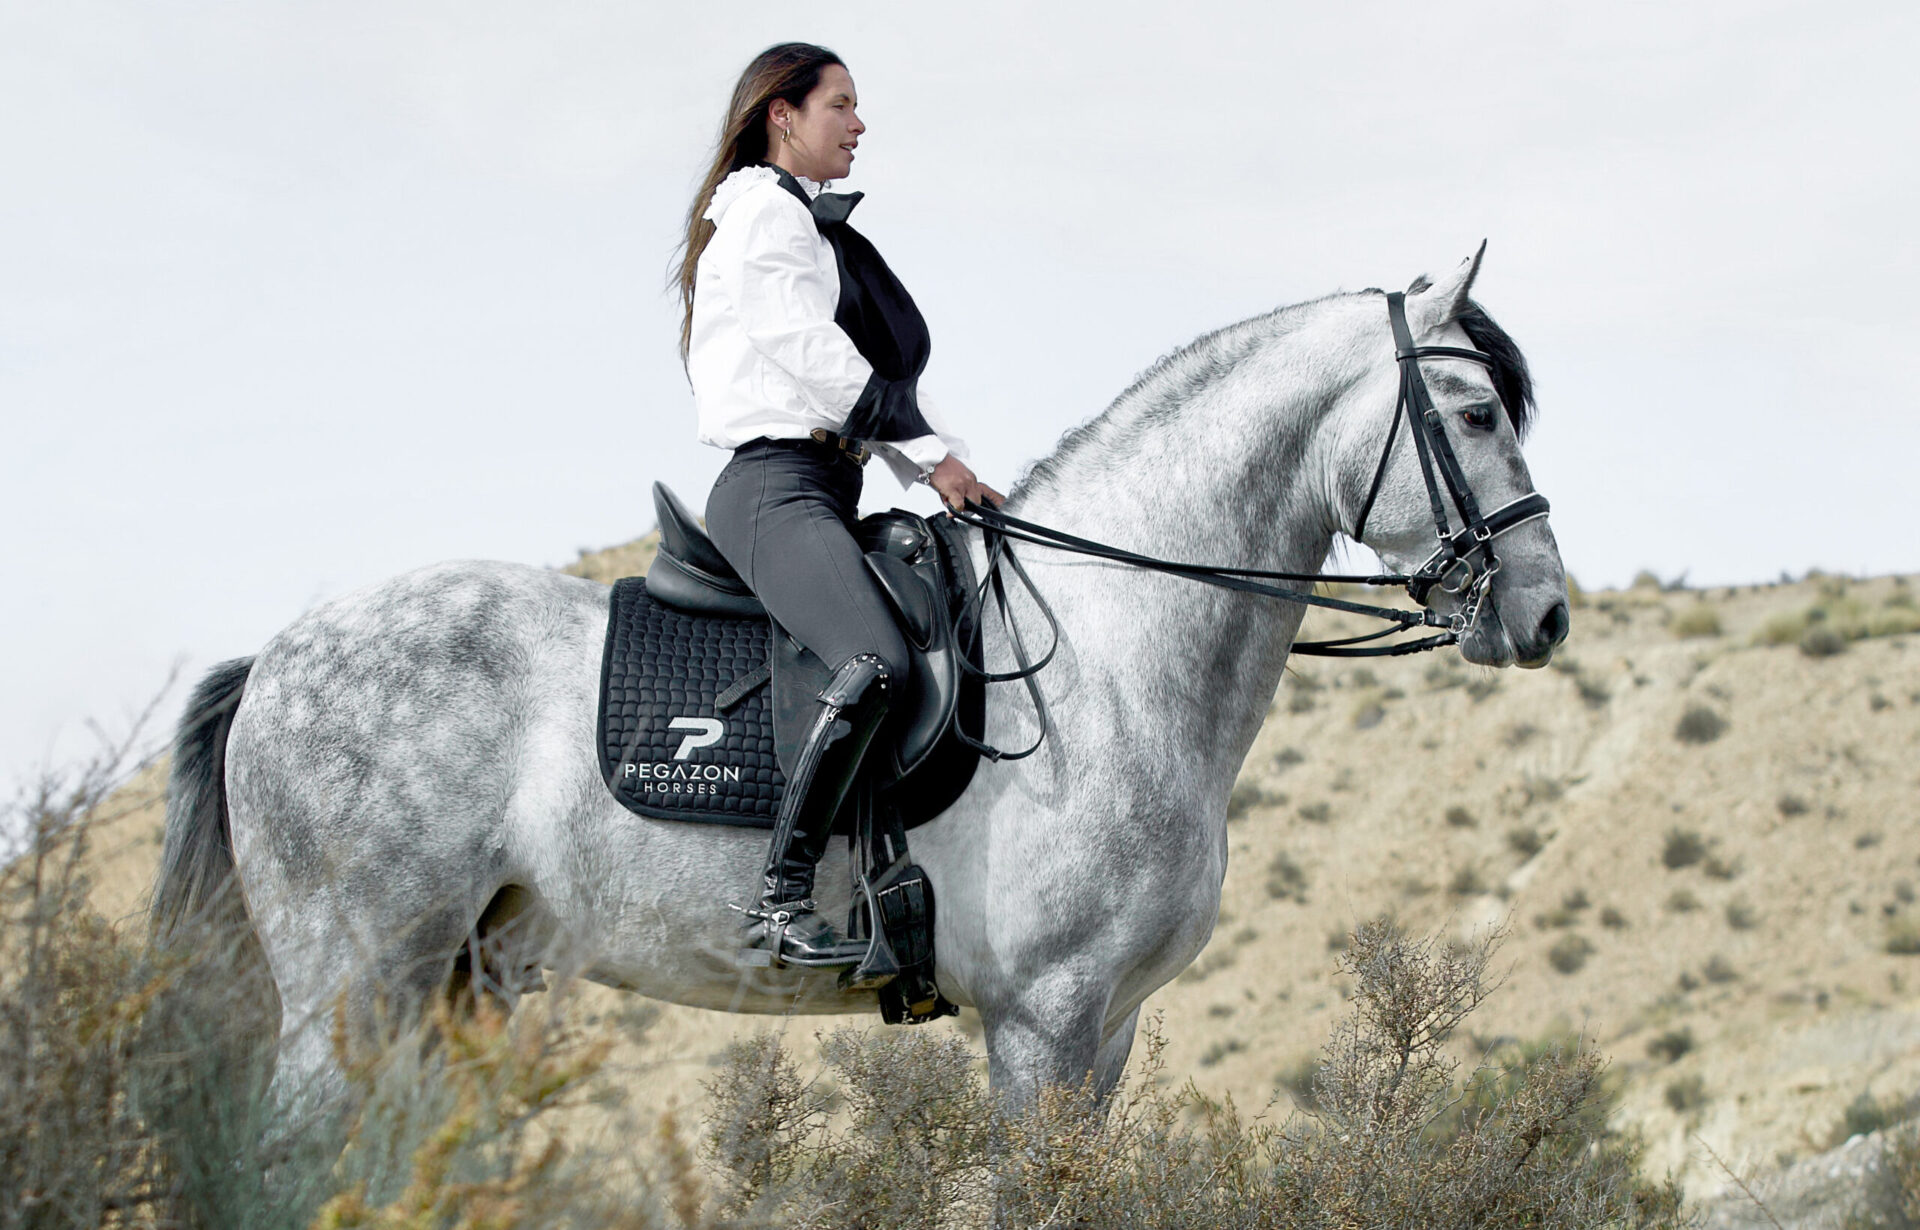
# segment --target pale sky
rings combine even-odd
[[[869,130],[848,188],[868,193],[857,219],[921,302],[936,344],[927,382],[1000,487],[1165,351],[1217,326],[1305,298],[1444,271],[1489,239],[1477,296],[1527,350],[1543,408],[1528,454],[1571,571],[1588,587],[1623,584],[1640,568],[1721,584],[1819,567],[1862,574],[1920,570],[1911,477],[1920,453],[1917,226],[1920,12],[1910,3],[1614,3],[750,4],[0,0],[0,640],[0,782],[85,748],[88,718],[116,731],[180,661],[189,673],[256,648],[315,601],[437,559],[482,556],[550,565],[651,530],[650,482],[668,478],[697,508],[725,454],[697,445],[666,270],[735,75],[767,43],[796,38],[828,43],[849,61]],[[900,498],[876,471],[869,504]]]

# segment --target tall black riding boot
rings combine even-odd
[[[750,911],[749,950],[742,956],[748,963],[830,968],[857,964],[867,951],[867,941],[844,941],[818,913],[812,897],[816,865],[827,845],[835,816],[889,707],[889,674],[879,658],[864,653],[846,661],[817,696],[819,705],[787,783],[772,839],[759,908]]]

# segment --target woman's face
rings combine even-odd
[[[838,180],[848,176],[854,159],[854,148],[865,129],[856,113],[857,100],[851,75],[841,65],[828,65],[822,72],[819,82],[798,110],[783,100],[775,100],[769,109],[771,161],[795,175],[817,181]]]

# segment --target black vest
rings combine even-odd
[[[843,435],[859,440],[902,441],[934,434],[919,410],[916,384],[930,356],[930,336],[918,306],[871,243],[846,221],[863,193],[837,194],[821,193],[812,200],[791,173],[772,166],[782,185],[805,205],[834,252],[840,285],[835,321],[875,370],[840,430]]]

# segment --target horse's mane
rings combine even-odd
[[[1476,348],[1488,354],[1492,360],[1491,378],[1517,437],[1524,440],[1537,416],[1534,388],[1529,366],[1522,352],[1509,334],[1475,301],[1469,298],[1465,308],[1455,317]],[[1431,284],[1422,276],[1409,287],[1408,294],[1417,293]]]
[[[1143,372],[1098,415],[1066,431],[1050,454],[1034,462],[1015,484],[1015,495],[1057,476],[1062,465],[1097,439],[1124,444],[1125,438],[1147,433],[1175,418],[1186,402],[1231,371],[1244,355],[1291,329],[1293,318],[1311,308],[1349,295],[1335,294],[1283,307],[1209,332],[1159,358]],[[1492,357],[1491,379],[1517,436],[1524,439],[1537,415],[1531,372],[1521,349],[1478,303],[1470,299],[1456,318],[1475,347]],[[1409,287],[1409,295],[1425,289],[1431,284],[1422,276]],[[1135,413],[1123,417],[1120,411],[1144,400]],[[1382,294],[1375,287],[1358,294]]]

